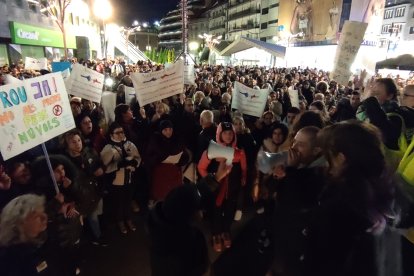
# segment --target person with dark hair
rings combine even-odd
[[[131,212],[132,190],[133,174],[142,161],[137,147],[125,137],[124,131],[121,125],[115,122],[110,125],[108,130],[109,138],[108,143],[103,149],[100,154],[103,164],[106,168],[105,173],[105,179],[110,189],[110,194],[112,197],[114,205],[116,218],[121,233],[126,235],[127,231],[125,221],[130,231],[135,231],[136,228],[132,221]]]
[[[283,121],[281,122],[284,124],[289,128],[291,128],[294,123],[297,116],[298,114],[299,116],[300,112],[299,108],[295,107],[290,107],[289,109],[288,107],[287,113]]]
[[[92,244],[106,246],[106,244],[103,240],[98,216],[103,215],[103,203],[102,199],[104,186],[103,180],[104,170],[99,155],[94,150],[84,146],[83,138],[78,128],[65,133],[63,136],[63,147],[64,153],[75,166],[77,170],[77,181],[79,184],[79,189],[81,194],[80,198],[82,209],[80,210],[88,222],[93,235],[92,238]]]
[[[309,105],[309,111],[312,111],[316,113],[320,114],[326,125],[330,120],[330,119],[325,103],[321,101],[317,100],[316,100]]]
[[[164,201],[159,201],[150,212],[147,223],[150,237],[150,242],[151,272],[153,276],[162,276],[166,275],[177,276],[198,276],[205,275],[209,267],[209,259],[206,241],[203,233],[196,227],[191,225],[200,207],[201,198],[195,185],[184,185],[174,188],[169,192]]]
[[[105,135],[103,135],[103,131],[98,124],[94,123],[90,116],[86,113],[82,113],[77,117],[75,122],[77,127],[81,132],[84,139],[85,146],[89,147],[90,149],[94,149],[98,154],[102,150],[106,143]]]
[[[178,140],[174,130],[174,126],[170,120],[162,120],[159,125],[159,129],[151,138],[148,146],[146,150],[145,163],[150,179],[151,198],[157,201],[163,200],[168,193],[174,188],[182,185],[182,170],[181,166],[185,165],[189,160],[189,156],[183,143]]]
[[[281,147],[281,150],[289,150],[293,143],[294,138],[299,130],[304,127],[309,126],[314,126],[321,129],[325,126],[325,123],[320,114],[310,111],[306,111],[298,116],[290,129],[288,137]]]
[[[395,187],[390,177],[382,150],[379,132],[372,126],[354,121],[348,121],[325,128],[318,136],[318,143],[329,164],[329,180],[319,198],[319,205],[314,211],[311,219],[306,230],[306,248],[304,256],[304,264],[303,275],[380,275],[385,264],[377,262],[376,254],[380,255],[388,251],[376,239],[380,238],[387,223],[393,215],[392,207]],[[399,252],[393,252],[387,256],[397,257]],[[394,263],[391,259],[386,259],[388,264]],[[390,267],[386,270],[398,268]],[[394,273],[388,275],[400,275]]]
[[[395,169],[403,156],[397,151],[406,151],[400,143],[400,137],[405,138],[403,134],[403,128],[404,120],[400,114],[400,108],[397,101],[398,89],[394,81],[390,78],[382,78],[374,81],[373,85],[367,90],[368,96],[362,103],[357,113],[357,118],[362,121],[369,120],[369,122],[377,127],[381,130],[384,140],[383,142],[387,149],[386,153],[389,165]]]
[[[258,170],[257,171],[253,189],[253,199],[255,202],[259,200],[257,203],[257,212],[260,214],[265,211],[269,211],[273,209],[272,206],[274,202],[275,186],[269,179],[270,175],[266,175]],[[281,146],[286,140],[288,136],[289,131],[286,125],[280,123],[276,123],[278,124],[273,124],[267,136],[264,140],[258,152],[265,152],[273,154],[281,152]]]
[[[339,122],[352,119],[356,119],[356,113],[361,102],[360,99],[360,93],[357,91],[353,91],[351,94],[350,98],[342,98],[338,103],[333,112],[332,110],[331,116],[331,120],[334,122]]]
[[[244,150],[238,149],[236,131],[231,123],[225,122],[218,126],[216,134],[216,142],[223,146],[234,148],[235,152],[233,159],[233,163],[229,175],[222,179],[219,186],[214,192],[209,210],[211,213],[211,232],[213,236],[213,247],[216,252],[222,252],[223,246],[227,248],[231,247],[231,243],[230,230],[232,222],[234,218],[237,205],[237,200],[241,187],[245,185],[247,174],[247,164]],[[223,159],[208,159],[207,150],[205,150],[198,164],[198,171],[201,177],[205,177],[210,173],[215,173],[221,163],[227,162]]]
[[[292,147],[288,150],[287,159],[283,168],[275,167],[272,173],[273,177],[270,181],[270,184],[275,186],[274,210],[272,214],[273,232],[273,237],[275,252],[274,266],[275,272],[285,275],[299,275],[301,263],[300,258],[304,248],[304,238],[302,231],[311,217],[311,210],[317,206],[318,202],[318,197],[324,185],[324,172],[326,161],[322,155],[321,150],[317,143],[317,136],[320,129],[314,126],[307,126],[299,130],[294,138]]]

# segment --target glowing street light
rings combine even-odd
[[[103,47],[102,51],[103,57],[107,58],[106,57],[107,53],[107,45],[106,28],[105,21],[109,19],[112,15],[113,10],[112,7],[111,3],[107,0],[95,0],[93,8],[94,15],[98,18],[102,20],[103,30]]]

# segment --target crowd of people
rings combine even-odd
[[[398,246],[398,252],[390,252],[387,241],[394,239],[414,240],[409,229],[414,226],[412,207],[414,177],[413,173],[414,85],[397,78],[375,76],[368,79],[364,71],[345,86],[330,79],[327,71],[305,68],[263,68],[255,66],[225,66],[195,65],[196,76],[194,85],[184,85],[182,94],[143,106],[136,101],[126,102],[125,87],[132,87],[130,72],[145,72],[162,70],[163,66],[144,61],[130,66],[119,60],[105,61],[79,61],[83,65],[114,78],[115,82],[99,103],[71,96],[70,103],[77,128],[47,142],[51,165],[59,190],[57,194],[45,160],[38,146],[0,164],[0,275],[76,275],[80,273],[79,251],[81,238],[99,246],[107,246],[102,219],[117,225],[120,236],[137,230],[133,217],[134,212],[147,213],[152,275],[298,275],[401,275],[410,271],[403,261],[405,252]],[[268,101],[260,119],[230,108],[236,81],[254,89],[269,89]],[[24,71],[24,64],[2,67],[0,73],[21,79],[48,73]],[[210,224],[210,236],[206,237],[192,222],[200,209]],[[253,217],[237,237],[232,232],[233,223],[244,218],[247,212],[254,212]],[[293,107],[289,90],[298,90],[299,104]],[[234,155],[230,163],[220,152],[229,147]],[[213,262],[209,259],[208,246],[221,255]],[[213,140],[219,152],[212,158],[208,148]]]

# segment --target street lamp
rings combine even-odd
[[[210,64],[211,51],[214,46],[215,45],[219,44],[222,37],[221,35],[215,36],[210,34],[204,33],[203,35],[199,35],[199,37],[203,39],[203,45],[205,41],[206,46],[209,48],[209,54],[208,63]]]
[[[194,57],[195,64],[197,64],[197,51],[199,48],[199,43],[197,41],[193,41],[189,43],[189,48],[190,52],[194,52],[195,53],[194,55],[195,59]]]
[[[106,58],[107,51],[107,47],[106,28],[105,21],[109,19],[112,15],[113,10],[112,7],[111,3],[107,0],[95,0],[93,9],[94,15],[98,18],[102,20],[103,30],[103,44],[102,55]]]

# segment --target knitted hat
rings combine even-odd
[[[159,125],[159,130],[160,132],[166,128],[173,128],[173,123],[169,120],[162,120]]]

